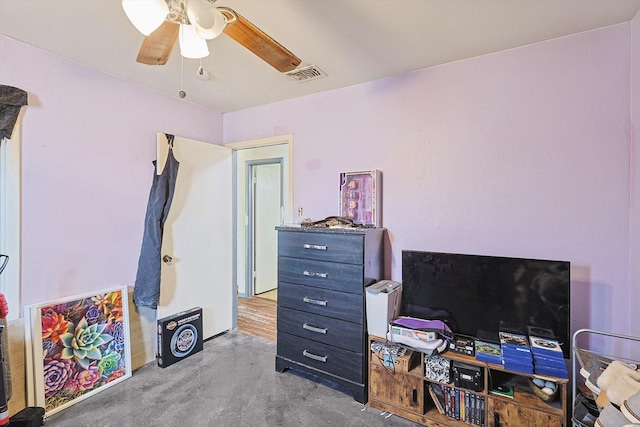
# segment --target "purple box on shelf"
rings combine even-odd
[[[381,216],[381,171],[377,170],[371,170],[367,171],[347,172],[340,173],[340,216],[346,217],[351,219],[358,224],[380,227],[382,225]]]

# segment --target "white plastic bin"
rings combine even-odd
[[[368,330],[369,335],[381,337],[386,337],[389,322],[399,315],[400,307],[402,286],[401,283],[388,280],[383,280],[365,288],[366,294],[366,310]]]

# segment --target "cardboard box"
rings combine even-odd
[[[397,372],[408,372],[418,366],[420,362],[419,353],[407,348],[385,343],[378,343],[379,346],[372,346],[371,361],[376,365],[388,368],[392,368]]]
[[[430,331],[416,330],[397,325],[390,325],[387,335],[387,340],[394,343],[403,344],[411,347],[428,355],[438,354],[446,350],[448,346],[448,342],[438,337],[438,332]]]
[[[429,332],[418,330],[411,329],[404,327],[396,325],[391,325],[389,331],[389,335],[393,338],[403,337],[407,338],[420,342],[427,343],[435,339],[438,335],[434,332]]]
[[[157,325],[158,351],[157,362],[160,367],[164,368],[177,362],[191,355],[203,350],[202,323],[202,309],[198,307],[157,320]]]

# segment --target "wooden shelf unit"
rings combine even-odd
[[[505,370],[502,365],[491,364],[476,360],[474,357],[451,352],[446,352],[440,355],[452,361],[458,361],[483,368],[483,390],[476,391],[459,388],[457,389],[485,397],[484,426],[493,427],[568,427],[567,395],[568,379],[535,375]],[[436,407],[428,390],[429,383],[433,382],[425,377],[425,355],[417,350],[419,360],[414,368],[407,372],[393,371],[379,365],[371,349],[371,341],[388,342],[383,338],[369,335],[369,394],[368,405],[372,408],[383,410],[423,425],[431,427],[473,425],[440,413]],[[557,384],[558,390],[555,399],[548,403],[535,396],[529,386],[529,378],[535,377],[547,379]],[[504,397],[490,393],[492,378],[514,385],[514,398]],[[446,386],[456,389],[451,376],[451,382]]]

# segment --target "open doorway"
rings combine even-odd
[[[248,288],[249,292],[248,296],[258,296],[277,301],[277,234],[275,227],[282,224],[283,203],[282,198],[282,158],[249,161],[247,165],[248,177],[247,176],[248,234],[250,241],[247,255],[247,276],[253,281]]]
[[[279,224],[291,223],[293,216],[292,199],[293,195],[292,162],[293,138],[291,134],[273,137],[227,144],[233,151],[234,175],[234,230],[236,235],[234,253],[234,281],[237,285],[237,296],[234,301],[233,327],[241,329],[246,318],[261,320],[260,329],[268,322],[269,333],[275,341],[275,301],[262,298],[251,298],[255,293],[253,273],[255,267],[257,277],[275,273],[265,273],[266,269],[260,266],[261,260],[257,259],[254,266],[253,254],[255,250],[256,241],[260,242],[260,237],[255,239],[251,224],[262,221],[260,206],[255,211],[256,219],[250,219],[251,210],[248,184],[251,180],[249,171],[252,167],[257,169],[259,175],[263,172],[273,176],[277,175],[273,166],[262,169],[262,166],[272,164],[276,161],[280,164],[280,192],[281,203],[280,212],[270,214],[279,216]],[[277,237],[265,247],[270,247],[272,257],[277,254]],[[277,257],[270,261],[265,260],[273,271],[277,271]],[[261,227],[270,230],[276,237],[275,226],[267,225]],[[245,315],[248,310],[250,315]]]

